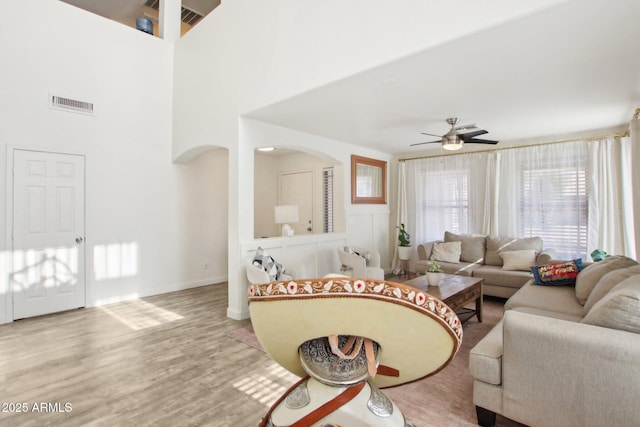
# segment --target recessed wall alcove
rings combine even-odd
[[[255,151],[254,164],[254,239],[281,236],[281,225],[275,222],[274,206],[292,203],[298,205],[299,221],[295,224],[290,224],[295,231],[295,235],[312,234],[321,234],[329,232],[345,232],[344,183],[344,166],[333,159],[298,150],[276,147],[274,151],[267,152]]]

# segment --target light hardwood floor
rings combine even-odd
[[[138,300],[26,319],[0,326],[0,426],[85,426],[255,426],[271,405],[297,378],[283,370],[264,353],[227,336],[228,332],[250,325],[249,321],[235,321],[226,317],[227,297],[227,284],[218,284]],[[34,411],[34,403],[39,410],[45,403],[47,412]],[[26,413],[14,412],[26,408]]]

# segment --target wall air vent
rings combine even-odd
[[[159,10],[159,5],[160,1],[158,0],[145,0],[143,4],[144,4],[144,6],[150,7],[156,10]]]
[[[196,24],[200,20],[205,16],[194,10],[184,6],[181,6],[181,20],[185,23],[192,26]],[[155,10],[159,10],[159,0],[144,0],[143,5],[151,8]]]
[[[201,20],[204,16],[201,14],[195,11],[190,9],[183,6],[181,12],[181,17],[182,21],[188,24],[193,26],[194,25]]]
[[[89,102],[82,101],[51,94],[50,97],[50,107],[55,109],[79,113],[90,115],[94,115],[94,104]]]

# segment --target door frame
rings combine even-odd
[[[14,251],[13,238],[14,218],[13,214],[14,210],[14,176],[13,172],[14,168],[14,153],[16,150],[66,155],[83,156],[85,163],[83,204],[84,240],[84,244],[80,246],[84,256],[83,282],[85,290],[84,295],[84,306],[87,307],[87,273],[86,228],[86,205],[87,183],[86,177],[87,165],[87,157],[86,153],[76,152],[70,152],[65,150],[57,151],[52,151],[51,148],[40,148],[19,146],[7,144],[6,149],[6,177],[5,200],[5,245],[6,251],[5,260],[7,264],[6,277],[6,291],[5,323],[14,323],[13,303],[14,299],[13,290],[13,285],[9,279],[14,272],[13,267]],[[0,324],[4,323],[0,317]]]

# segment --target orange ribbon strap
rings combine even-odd
[[[348,388],[338,395],[291,425],[290,427],[307,427],[320,420],[336,410],[350,401],[363,389],[365,382],[363,381],[353,386]]]
[[[351,360],[356,357],[359,353],[363,344],[365,347],[365,354],[367,359],[368,371],[371,378],[375,378],[376,374],[387,376],[399,377],[399,372],[397,369],[382,365],[381,365],[376,368],[375,356],[373,348],[373,343],[371,339],[359,337],[350,336],[342,347],[340,348],[338,343],[339,339],[339,335],[329,335],[328,339],[332,352],[337,356],[346,360]]]

